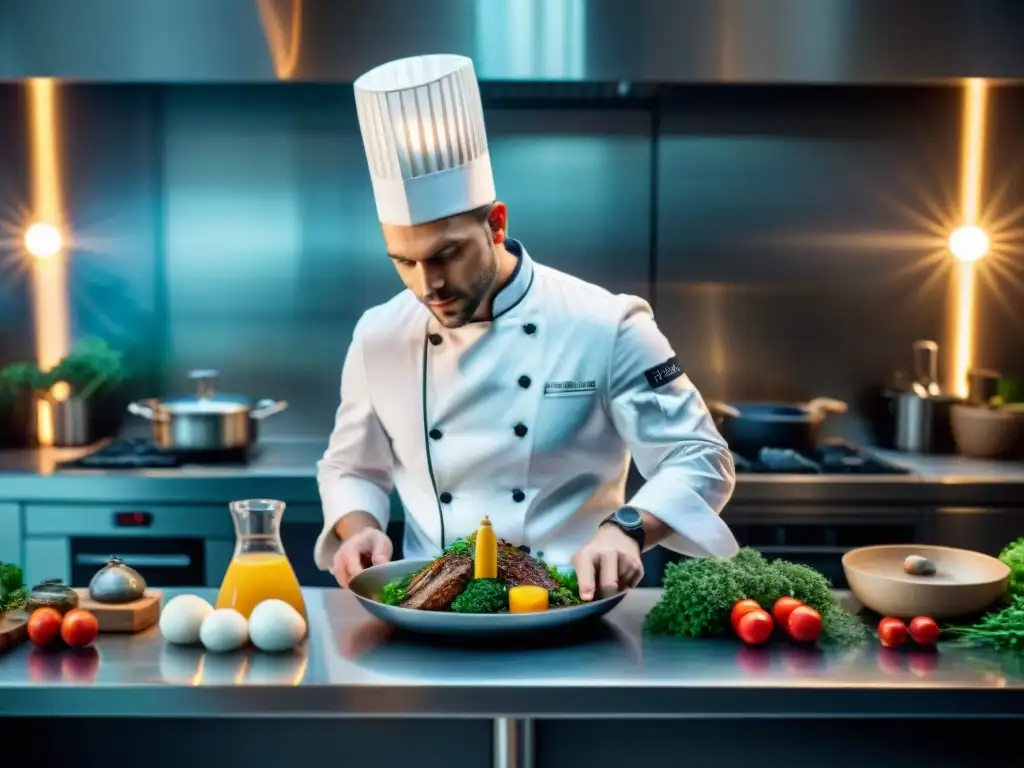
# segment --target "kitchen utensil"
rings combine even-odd
[[[907,619],[917,616],[945,619],[966,616],[983,611],[1004,595],[1009,579],[1011,569],[996,558],[975,551],[928,545],[881,545],[851,550],[843,556],[842,563],[848,584],[856,597],[868,608],[881,615]],[[904,561],[911,555],[923,556],[935,564],[936,572],[932,575],[909,575],[904,570]]]
[[[100,633],[138,633],[156,625],[160,616],[163,593],[159,590],[148,590],[138,600],[116,604],[98,602],[91,598],[88,589],[81,588],[76,590],[79,600],[79,607],[89,611],[97,617]]]
[[[196,396],[183,396],[165,400],[151,399],[128,404],[129,412],[151,421],[154,443],[164,450],[185,451],[204,451],[241,448],[247,448],[256,442],[258,435],[258,422],[287,408],[287,402],[264,399],[253,403],[244,396],[218,393],[215,387],[219,372],[211,370],[195,370],[188,375],[196,384]]]
[[[401,629],[421,634],[455,636],[496,636],[546,632],[600,617],[616,606],[625,596],[624,592],[571,607],[555,608],[534,613],[469,614],[411,609],[383,604],[377,600],[384,585],[417,572],[431,563],[431,559],[401,560],[369,568],[359,573],[349,584],[349,588],[367,611],[376,617]]]
[[[822,423],[828,414],[838,414],[846,412],[848,404],[834,399],[821,397],[806,403],[761,403],[757,402],[727,403],[712,400],[707,403],[710,410],[719,417],[719,427],[731,450],[745,458],[756,460],[762,448],[789,449],[801,453],[813,452],[819,442]]]
[[[951,424],[951,407],[961,400],[955,396],[943,394],[930,395],[918,388],[913,391],[890,394],[890,405],[894,413],[894,447],[901,451],[924,454],[943,454],[952,453],[955,447]]]
[[[79,600],[75,590],[65,584],[59,579],[53,579],[44,581],[34,586],[29,593],[26,609],[29,613],[41,607],[54,607],[63,614],[78,607]]]
[[[28,614],[22,612],[0,613],[0,654],[10,650],[28,639]]]
[[[958,452],[965,457],[988,459],[998,459],[1013,458],[1024,452],[1024,412],[1001,408],[990,408],[978,405],[957,404],[952,407],[951,414],[952,431]]]
[[[929,340],[919,340],[914,342],[912,346],[914,363],[915,389],[922,390],[924,395],[933,396],[941,394],[941,389],[938,379],[938,354],[939,348],[936,342]]]
[[[96,603],[113,604],[131,603],[140,599],[144,594],[146,587],[146,582],[138,572],[123,563],[119,558],[111,557],[106,565],[95,574],[90,581],[88,592],[90,599]]]
[[[968,391],[967,402],[973,405],[988,405],[992,399],[999,395],[1000,374],[996,371],[981,369],[973,369],[968,372]]]

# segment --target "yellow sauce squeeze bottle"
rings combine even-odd
[[[474,578],[478,579],[498,577],[497,539],[488,517],[485,515],[478,530],[476,538],[474,561]]]

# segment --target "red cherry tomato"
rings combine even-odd
[[[814,609],[809,606],[804,605],[795,608],[790,613],[786,627],[790,637],[799,642],[815,642],[821,635],[823,624],[821,615]]]
[[[741,640],[750,645],[760,645],[767,641],[772,633],[774,624],[770,615],[765,611],[758,609],[745,614],[738,619],[736,631]]]
[[[895,648],[901,646],[906,641],[908,632],[906,625],[898,618],[887,617],[880,620],[877,631],[879,639],[882,645],[887,648]]]
[[[62,623],[62,615],[53,607],[43,607],[34,610],[28,621],[27,628],[29,637],[36,646],[47,646],[54,642],[60,635]]]
[[[747,613],[754,611],[761,610],[761,606],[755,601],[751,599],[743,599],[736,603],[733,607],[730,614],[730,621],[735,631],[737,629],[740,618]]]
[[[94,614],[84,609],[75,609],[68,612],[64,617],[60,632],[62,638],[68,646],[81,648],[90,645],[97,637],[99,629],[97,620]]]
[[[940,632],[938,625],[933,619],[929,617],[920,616],[912,619],[909,625],[909,633],[912,638],[917,644],[927,646],[933,645],[937,642]]]
[[[795,609],[803,605],[803,602],[794,597],[787,596],[783,596],[776,601],[772,609],[772,615],[775,622],[782,627],[787,627],[790,615]]]

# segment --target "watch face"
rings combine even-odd
[[[628,527],[634,527],[642,524],[642,518],[639,512],[632,508],[628,507],[623,507],[616,512],[616,518],[619,522]]]

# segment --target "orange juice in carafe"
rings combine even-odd
[[[216,608],[233,608],[247,618],[260,602],[274,598],[288,603],[306,618],[306,608],[298,581],[284,551],[279,532],[281,519],[286,505],[282,501],[260,499],[231,502],[230,507],[236,531],[236,545],[234,555],[222,581],[216,604]]]

